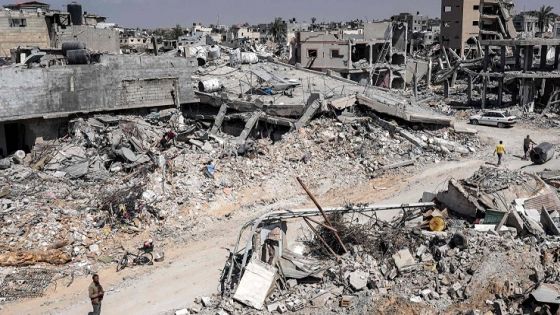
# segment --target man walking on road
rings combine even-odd
[[[92,280],[93,280],[88,289],[89,297],[91,301],[93,308],[93,312],[90,312],[89,315],[100,315],[101,311],[101,302],[103,298],[104,294],[104,291],[102,287],[99,282],[99,277],[96,273],[92,276]]]
[[[528,160],[528,153],[530,149],[530,145],[532,144],[536,145],[536,143],[531,139],[529,135],[527,135],[527,136],[524,140],[523,146],[524,154],[524,160]]]
[[[498,161],[497,166],[501,166],[502,156],[507,153],[506,152],[505,146],[503,143],[503,141],[500,141],[498,145],[497,145],[494,153],[497,154],[498,158]]]

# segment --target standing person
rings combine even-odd
[[[102,287],[99,282],[99,277],[96,273],[92,276],[92,280],[93,280],[88,289],[89,297],[91,301],[93,308],[93,312],[88,313],[91,315],[100,315],[101,309],[101,303],[104,295],[104,291]]]
[[[501,166],[502,156],[507,153],[506,152],[505,146],[503,143],[503,141],[500,141],[498,145],[497,145],[494,153],[497,154],[498,158],[498,162],[497,166]]]
[[[527,136],[524,140],[523,144],[524,154],[524,160],[528,160],[528,153],[530,149],[530,145],[532,144],[536,145],[536,143],[531,139],[529,135],[527,135]]]

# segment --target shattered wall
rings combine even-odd
[[[194,98],[191,86],[191,75],[196,62],[192,59],[143,56],[117,56],[103,55],[99,64],[63,66],[44,68],[25,69],[14,67],[7,67],[0,69],[0,121],[9,121],[41,117],[48,115],[66,115],[73,113],[175,105],[172,95],[175,91],[171,81],[176,82],[180,103],[192,103]],[[137,91],[131,91],[134,85]],[[137,80],[136,84],[130,83]]]
[[[349,42],[344,40],[337,34],[331,34],[323,32],[300,32],[300,46],[298,50],[300,63],[306,68],[315,69],[325,69],[344,70],[349,68]]]
[[[47,24],[45,17],[41,15],[16,12],[0,11],[0,57],[10,57],[10,49],[20,46],[36,46],[46,48],[50,46],[50,41]],[[11,26],[10,19],[24,19],[26,27],[17,27]]]
[[[383,40],[391,37],[391,22],[374,22],[370,23],[364,23],[364,38],[366,41]]]
[[[407,59],[406,67],[405,80],[406,84],[412,84],[415,72],[419,82],[428,76],[429,67],[429,63],[427,61],[411,59]]]
[[[90,50],[98,52],[118,54],[120,53],[120,36],[118,31],[113,29],[99,29],[84,25],[75,26],[75,25],[64,29],[60,29],[57,33],[57,48],[61,48],[63,42],[77,41],[85,43],[87,48]]]

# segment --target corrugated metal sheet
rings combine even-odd
[[[560,200],[555,192],[550,192],[550,193],[527,199],[524,203],[524,207],[527,209],[535,209],[540,210],[544,207],[549,211],[555,210],[560,211]]]

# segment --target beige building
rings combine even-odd
[[[11,56],[11,50],[20,47],[36,47],[43,49],[61,48],[63,42],[78,41],[85,43],[87,48],[92,51],[118,54],[120,50],[118,31],[112,28],[98,28],[99,23],[105,21],[105,17],[89,14],[84,15],[80,12],[77,17],[80,22],[73,26],[70,12],[53,11],[49,9],[49,5],[34,1],[4,6],[0,13],[0,58],[7,58]]]
[[[459,55],[464,56],[465,49],[471,44],[477,43],[471,38],[477,38],[480,31],[479,27],[480,15],[480,6],[481,0],[442,0],[441,15],[442,26],[441,29],[441,42],[443,46],[455,50]]]
[[[233,25],[227,33],[226,39],[228,43],[233,43],[239,40],[246,40],[250,42],[255,42],[253,43],[259,42],[260,38],[260,32],[250,27],[241,26]]]
[[[60,28],[69,26],[69,18],[68,13],[38,12],[3,10],[0,13],[0,57],[10,57],[10,50],[19,47],[32,47],[49,48],[55,46],[56,37],[55,35]]]

